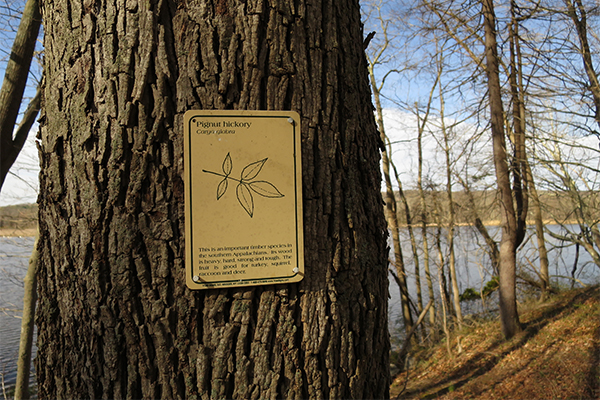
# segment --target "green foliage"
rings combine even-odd
[[[470,288],[465,289],[463,293],[459,297],[460,301],[469,301],[476,300],[482,297],[485,298],[499,288],[499,279],[497,276],[493,276],[485,285],[481,294],[474,289]]]
[[[468,301],[475,300],[480,298],[480,293],[475,290],[476,289],[471,288],[467,288],[459,297],[460,301]]]
[[[499,277],[497,276],[493,276],[486,284],[483,289],[482,293],[483,297],[487,297],[488,296],[499,288]]]

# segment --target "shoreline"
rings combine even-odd
[[[0,237],[35,237],[38,233],[37,227],[35,228],[0,228]],[[497,227],[501,225],[501,221],[497,220],[484,221],[484,226]],[[547,219],[543,221],[544,225],[558,225],[556,220]],[[459,227],[470,226],[475,226],[471,223],[455,223],[455,226]],[[535,225],[535,221],[528,220],[526,225],[530,226]],[[565,221],[561,224],[572,224],[577,223],[576,221]],[[431,223],[426,225],[429,227],[436,227],[440,224]],[[398,228],[407,228],[408,224],[401,223]],[[421,227],[421,224],[412,224],[413,228]],[[444,224],[441,225],[443,228]]]
[[[38,232],[38,228],[0,228],[0,237],[35,237]]]
[[[570,225],[577,224],[577,220],[571,220],[560,222],[560,223],[553,219],[546,219],[542,221],[544,225]],[[499,227],[503,223],[499,220],[485,220],[487,221],[482,221],[483,225],[487,227]],[[475,227],[475,223],[461,222],[455,222],[454,227],[466,227],[470,226]],[[437,227],[440,226],[445,228],[448,224],[429,223],[426,225],[428,228],[433,227]],[[526,223],[527,227],[531,226],[535,226],[535,221],[527,219]],[[399,223],[398,226],[400,228],[407,228],[409,224],[403,223]],[[422,223],[413,223],[412,226],[414,228],[418,228],[422,227]]]

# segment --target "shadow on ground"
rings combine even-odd
[[[391,387],[391,397],[401,399],[463,399],[467,398],[554,399],[567,398],[598,399],[600,395],[600,286],[594,286],[561,294],[527,312],[521,312],[524,331],[509,341],[503,341],[498,322],[488,322],[472,327],[466,333],[453,336],[453,358],[448,355],[445,344],[440,344],[429,356],[427,361],[419,363],[415,368],[398,376]],[[458,337],[463,351],[456,355]]]

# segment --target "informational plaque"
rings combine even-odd
[[[289,111],[187,111],[184,117],[185,210],[186,216],[186,280],[188,288],[199,289],[287,283],[300,281],[304,275],[300,119],[297,113]]]

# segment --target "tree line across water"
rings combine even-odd
[[[19,204],[0,207],[0,228],[23,229],[33,229],[37,227],[38,219],[38,204]],[[543,210],[544,221],[549,224],[563,223],[568,224],[577,223],[571,211],[565,204],[568,198],[560,198],[559,194],[551,192],[540,192],[540,199],[545,206]],[[478,191],[473,193],[475,204],[481,215],[486,215],[482,222],[487,225],[497,225],[500,219],[500,213],[495,200],[495,193],[491,191]],[[447,215],[448,205],[445,193],[440,191],[430,191],[425,194],[428,198],[426,210],[427,219],[432,225],[436,225],[440,215]],[[457,205],[456,223],[460,225],[472,225],[472,211],[468,204],[468,193],[463,191],[454,193],[454,198]],[[421,215],[417,190],[407,190],[406,195],[409,206],[415,211],[417,215]],[[600,194],[595,191],[581,191],[580,195],[594,202],[600,202]],[[406,226],[406,218],[401,215],[399,221],[402,226]],[[598,215],[595,217],[600,219],[600,209],[596,209]],[[413,220],[413,224],[421,222]]]

